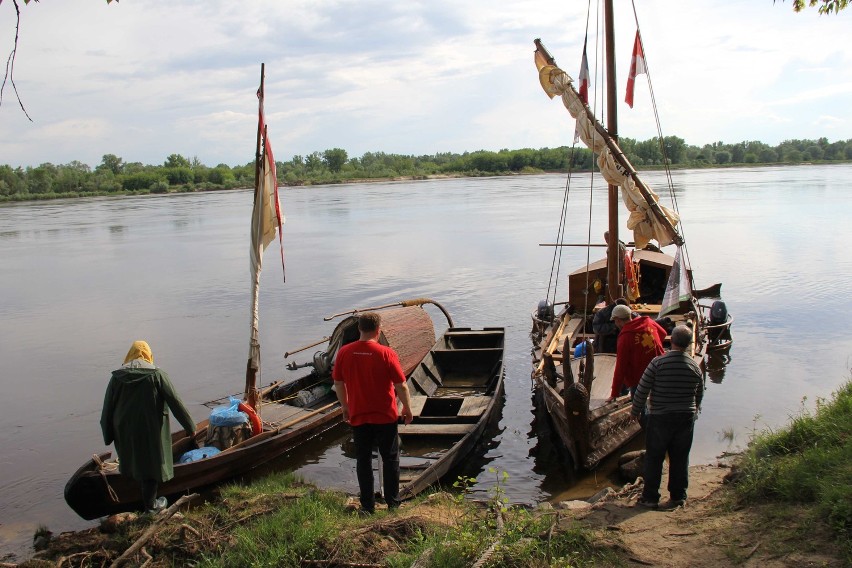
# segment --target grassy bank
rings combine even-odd
[[[766,511],[778,525],[792,526],[794,531],[805,532],[825,526],[829,528],[844,551],[846,562],[852,567],[852,380],[849,380],[835,392],[831,400],[818,400],[814,412],[804,410],[792,418],[785,428],[775,431],[770,430],[756,434],[748,449],[738,461],[734,477],[739,505],[769,504],[774,506]]]
[[[378,566],[401,567],[417,566],[468,567],[487,554],[484,566],[586,566],[613,565],[617,554],[594,544],[592,532],[579,527],[555,530],[557,515],[553,509],[531,510],[502,506],[495,500],[492,507],[467,501],[462,494],[437,493],[424,496],[392,513],[379,508],[375,515],[363,517],[343,493],[324,491],[303,483],[290,474],[275,474],[248,487],[235,485],[224,488],[218,499],[164,521],[145,546],[145,553],[130,564],[138,566],[147,553],[152,559],[150,566],[244,567],[249,566],[297,567],[302,566]],[[56,537],[40,558],[81,566],[108,566],[150,526],[154,518],[133,516],[110,534],[97,529]],[[499,538],[501,546],[488,549]]]

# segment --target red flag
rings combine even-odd
[[[629,74],[625,101],[632,109],[634,100],[634,83],[637,75],[647,73],[645,62],[645,58],[639,31],[637,30],[635,38]]]
[[[578,81],[578,93],[581,100],[588,105],[589,76],[589,72],[586,47],[585,42],[582,56],[581,65]],[[579,131],[577,127],[575,127],[575,131],[574,144],[579,140]]]

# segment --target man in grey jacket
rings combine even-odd
[[[631,414],[634,419],[638,420],[648,400],[646,432],[646,450],[644,466],[644,486],[642,495],[638,502],[640,506],[657,508],[660,497],[659,489],[664,459],[667,452],[670,460],[668,489],[670,496],[668,507],[682,506],[687,498],[689,455],[693,439],[694,423],[700,408],[703,395],[703,373],[687,350],[693,341],[693,328],[679,324],[671,333],[671,351],[657,357],[650,362],[643,374],[633,398]]]

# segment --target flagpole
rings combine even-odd
[[[251,318],[250,349],[246,370],[245,397],[248,405],[255,409],[257,408],[257,392],[256,385],[260,354],[257,328],[259,271],[255,263],[253,261],[252,287],[252,305]],[[265,64],[261,63],[261,69],[260,86],[258,90],[259,109],[256,148],[255,183],[253,204],[257,203],[261,180],[261,165],[262,155],[261,150],[264,124],[261,119],[263,113]],[[258,242],[258,239],[252,238],[252,243]],[[257,230],[253,226],[251,230]],[[252,253],[257,254],[258,250]],[[262,246],[260,251],[262,255]]]

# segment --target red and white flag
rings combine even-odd
[[[578,88],[577,88],[580,98],[584,103],[588,104],[589,76],[589,72],[586,47],[586,44],[584,44],[580,71],[578,79]],[[578,127],[575,127],[575,131],[574,144],[579,140],[579,131]]]
[[[634,100],[634,86],[636,75],[647,73],[645,62],[645,57],[638,29],[635,38],[631,62],[627,86],[625,102],[632,108]]]
[[[252,217],[252,272],[258,274],[262,265],[262,253],[278,233],[282,265],[284,271],[284,258],[282,226],[285,219],[281,208],[278,189],[276,166],[267,131],[263,109],[263,93],[258,89],[259,106],[258,121],[258,131],[262,141],[260,170],[258,177],[258,185],[255,191],[255,202]]]

